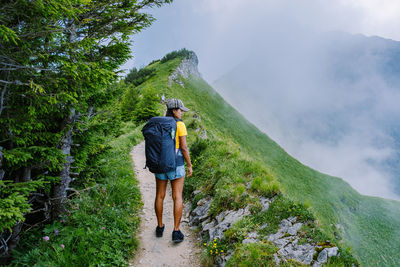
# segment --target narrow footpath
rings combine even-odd
[[[199,241],[196,234],[189,228],[187,215],[184,209],[181,225],[181,230],[184,234],[185,238],[183,242],[176,244],[172,242],[173,220],[173,205],[170,182],[168,185],[166,197],[164,201],[163,220],[165,228],[163,237],[159,238],[155,237],[155,230],[157,223],[154,208],[154,201],[156,189],[155,176],[147,169],[143,169],[145,165],[145,149],[144,142],[136,145],[131,153],[133,159],[136,178],[138,179],[144,205],[143,210],[140,215],[142,220],[138,236],[140,244],[136,258],[130,262],[130,266],[194,266],[200,266],[200,262],[201,250],[199,246]]]

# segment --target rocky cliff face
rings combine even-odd
[[[184,84],[180,78],[182,77],[182,78],[186,79],[190,76],[198,77],[202,77],[201,76],[198,70],[198,60],[197,55],[193,52],[191,52],[189,57],[183,59],[181,63],[169,77],[169,85],[170,87],[174,81],[183,87],[184,87]]]

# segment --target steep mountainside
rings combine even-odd
[[[294,44],[287,44],[285,40],[280,41],[283,45],[277,48],[267,43],[262,51],[233,69],[215,82],[214,87],[225,99],[276,141],[288,152],[302,162],[322,172],[341,177],[347,181],[358,191],[364,194],[394,199],[400,199],[400,158],[398,137],[400,133],[399,127],[400,113],[398,102],[400,98],[400,65],[398,59],[400,55],[400,42],[374,37],[341,33],[327,33],[299,40]]]
[[[187,180],[185,184],[185,196],[192,201],[192,220],[199,216],[204,215],[203,221],[200,225],[206,241],[217,233],[224,221],[223,213],[229,211],[237,217],[241,214],[252,214],[238,221],[221,235],[217,234],[218,238],[222,237],[222,243],[214,246],[223,246],[225,250],[235,251],[228,263],[234,264],[240,262],[257,263],[247,260],[255,255],[265,255],[265,260],[273,262],[272,254],[281,254],[264,242],[250,243],[260,240],[272,240],[274,233],[278,234],[285,225],[299,222],[302,226],[298,233],[299,244],[309,241],[319,252],[327,242],[331,248],[334,243],[340,247],[342,257],[339,261],[331,258],[330,263],[338,265],[348,264],[351,260],[351,255],[343,247],[349,246],[351,252],[363,266],[398,266],[400,262],[400,202],[360,195],[341,179],[320,173],[302,164],[288,154],[277,144],[248,121],[230,105],[191,68],[197,70],[197,57],[181,65],[182,59],[178,57],[165,61],[155,61],[145,68],[153,69],[156,74],[139,86],[141,90],[148,88],[155,89],[160,96],[164,94],[166,98],[178,97],[192,110],[183,118],[189,130],[189,143],[194,163],[194,177]],[[289,244],[294,244],[293,236],[287,233],[283,235],[291,240]],[[269,209],[264,207],[262,203],[271,205]],[[291,222],[293,217],[299,220]],[[161,104],[159,110],[165,109]],[[314,257],[313,262],[318,262]]]
[[[188,128],[192,128],[193,137],[189,134],[189,143],[196,160],[196,154],[201,155],[198,159],[208,166],[199,167],[198,172],[192,180],[189,179],[185,190],[190,190],[187,196],[198,202],[208,189],[214,197],[209,213],[216,215],[222,211],[221,206],[226,205],[232,209],[244,208],[247,200],[241,204],[241,199],[261,198],[263,194],[253,172],[240,171],[247,162],[255,162],[257,169],[271,181],[278,181],[284,198],[305,205],[316,217],[316,222],[331,241],[338,242],[351,247],[354,254],[364,266],[400,266],[400,202],[360,195],[341,179],[320,173],[304,165],[289,155],[277,144],[248,121],[233,108],[200,77],[187,72],[183,78],[180,72],[173,76],[175,81],[170,82],[170,76],[180,64],[181,59],[177,58],[166,62],[154,62],[146,68],[155,68],[158,73],[140,86],[155,88],[160,94],[165,94],[166,98],[179,97],[193,112],[183,119],[189,121]],[[234,151],[226,153],[226,159],[212,157],[213,153],[218,154],[220,140],[227,142],[226,149]],[[207,136],[218,143],[209,141],[216,150],[207,155],[207,145],[201,142],[201,136]],[[232,156],[243,158],[243,164],[225,166],[225,160],[229,161]],[[236,197],[216,200],[216,197],[224,192]],[[270,185],[266,185],[266,192],[274,192]],[[208,175],[210,180],[203,182],[202,177]],[[198,187],[202,188],[201,193],[192,191]],[[229,233],[225,233],[225,238],[229,238]],[[212,164],[220,165],[219,169]],[[196,66],[196,60],[191,62]]]

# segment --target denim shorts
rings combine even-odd
[[[155,173],[155,177],[161,180],[174,180],[181,177],[185,176],[185,166],[183,165],[181,166],[177,166],[175,171],[171,171],[166,173],[156,174]]]

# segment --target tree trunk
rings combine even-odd
[[[65,125],[69,128],[67,132],[61,141],[61,148],[62,152],[65,156],[65,162],[62,169],[60,173],[60,182],[53,188],[53,192],[51,202],[51,216],[53,220],[57,220],[62,212],[64,211],[64,205],[67,199],[67,189],[71,181],[70,172],[71,164],[74,160],[70,153],[73,142],[72,135],[73,137],[73,130],[74,124],[77,118],[78,117],[74,108],[71,108],[70,116],[69,114]],[[69,43],[73,43],[77,40],[75,20],[71,19],[73,20],[68,21],[68,37]]]
[[[73,133],[73,126],[75,121],[77,117],[74,109],[72,109],[71,113],[68,117],[66,125],[69,128],[65,135],[61,141],[61,148],[62,152],[65,156],[65,161],[62,169],[60,175],[61,180],[58,184],[54,186],[52,194],[51,211],[52,209],[51,216],[53,220],[57,220],[62,212],[64,211],[64,205],[66,201],[67,197],[67,189],[71,181],[70,170],[72,161],[74,161],[72,156],[70,154],[73,141],[72,137]]]
[[[26,166],[24,169],[23,175],[21,181],[19,182],[27,182],[31,180],[31,171],[32,167],[30,166]]]
[[[0,147],[0,180],[3,180],[5,173],[3,169],[2,168],[3,153],[2,151],[3,147],[1,145]]]
[[[5,83],[3,88],[0,94],[0,117],[5,107],[4,105],[4,101],[6,97],[7,87],[7,86],[9,84]],[[10,72],[9,70],[8,72],[7,76],[7,80],[8,80]]]
[[[18,222],[12,229],[12,233],[8,246],[9,253],[10,252],[15,248],[17,247],[20,239],[20,233],[22,229],[23,223],[24,222]]]

